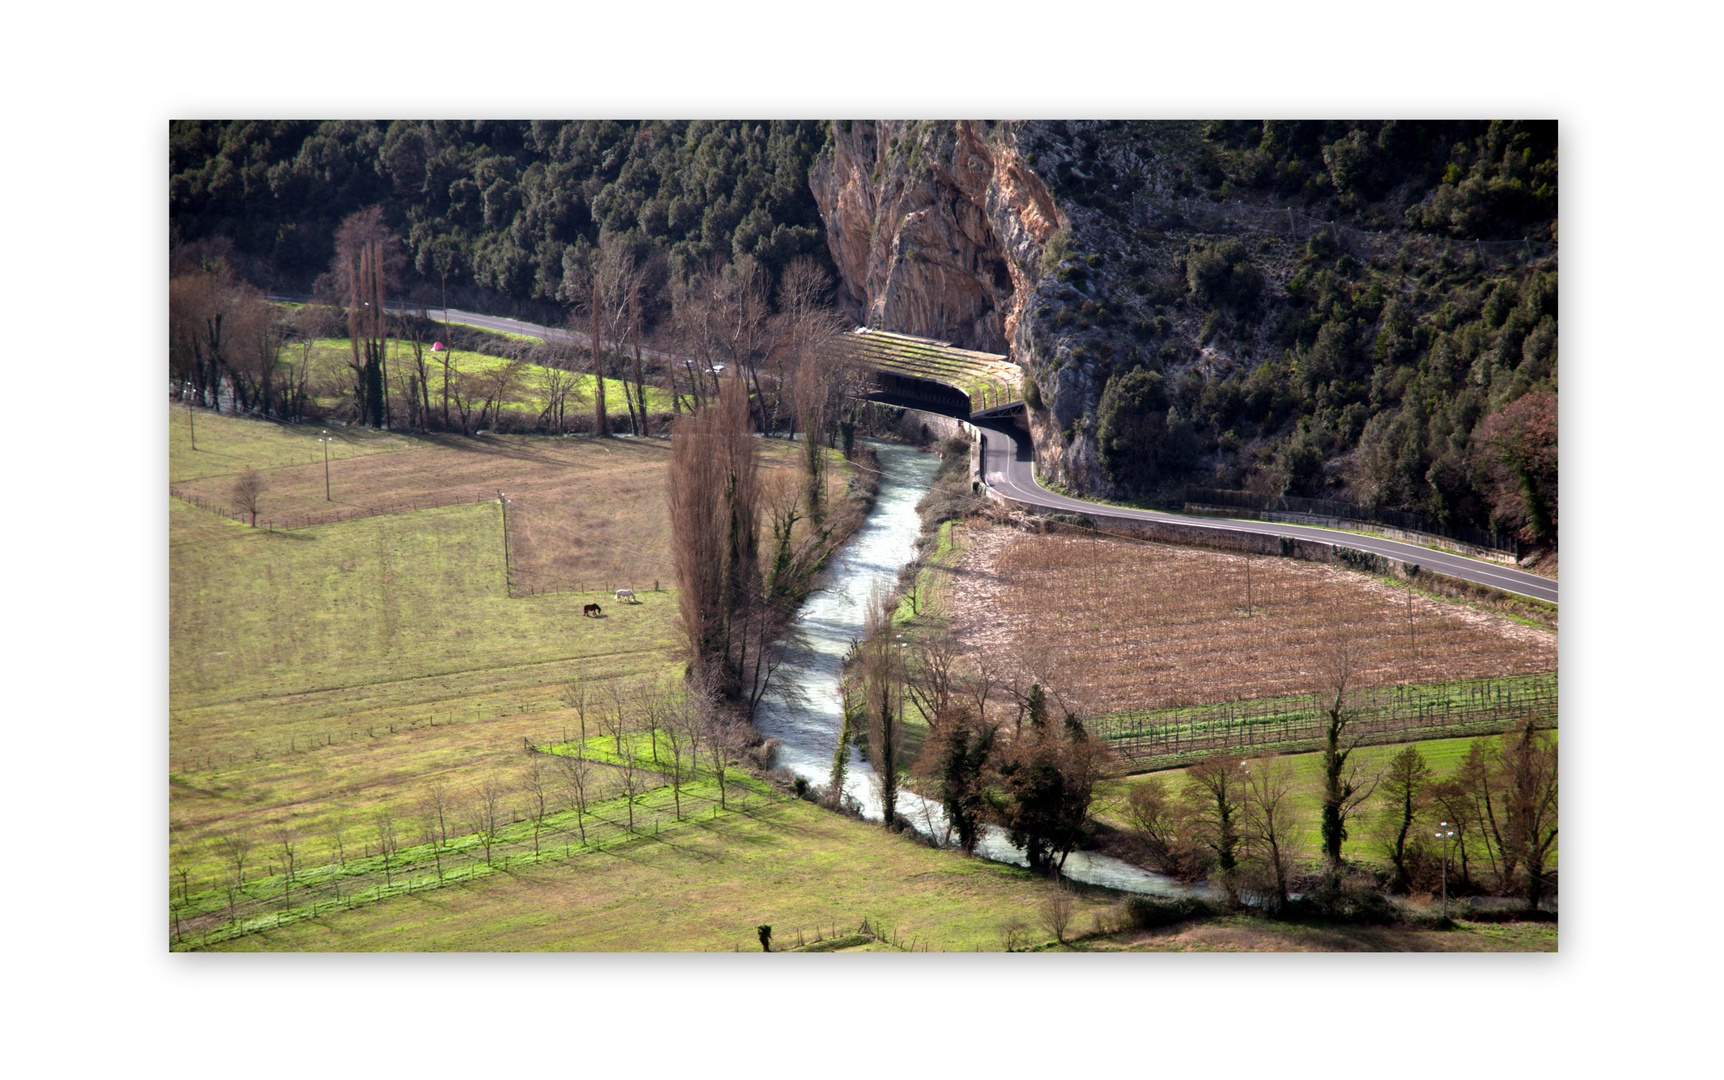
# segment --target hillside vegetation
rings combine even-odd
[[[305,290],[328,265],[338,225],[350,214],[376,204],[406,241],[406,256],[417,284],[446,283],[463,302],[520,305],[558,301],[566,261],[581,263],[603,233],[633,236],[661,247],[684,271],[749,256],[775,274],[800,254],[824,259],[824,235],[806,180],[809,161],[821,142],[821,123],[807,121],[178,121],[170,125],[170,229],[176,243],[227,237],[255,280]]]
[[[1032,372],[1076,463],[1093,453],[1100,485],[1126,495],[1174,499],[1185,482],[1302,496],[1339,496],[1365,505],[1420,513],[1448,524],[1501,529],[1543,548],[1556,544],[1557,240],[1555,123],[1521,122],[1263,122],[1190,125],[1110,123],[1026,125],[1018,137],[1071,222],[1043,252],[1032,311],[1044,366]]]

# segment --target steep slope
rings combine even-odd
[[[1555,125],[1500,123],[894,122],[837,122],[810,175],[849,313],[865,324],[1007,353],[1023,367],[1040,471],[1072,489],[1117,497],[1172,499],[1189,483],[1354,500],[1375,507],[1415,511],[1450,523],[1518,530],[1529,543],[1554,544],[1556,339]]]

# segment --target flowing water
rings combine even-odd
[[[780,740],[776,763],[817,786],[827,785],[843,719],[839,686],[842,661],[862,635],[871,596],[892,590],[901,568],[913,558],[921,521],[914,507],[927,491],[939,466],[939,456],[897,444],[869,443],[882,464],[882,480],[874,507],[857,533],[829,563],[820,587],[807,598],[797,616],[803,639],[774,676],[775,687],[761,704],[756,722],[763,735]],[[1107,856],[1076,851],[1069,856],[1063,873],[1071,879],[1127,891],[1170,896],[1193,894],[1193,888]],[[883,817],[877,779],[867,760],[851,747],[844,793],[873,821]],[[899,789],[897,811],[924,835],[944,837],[946,828],[942,809],[912,792]],[[976,853],[999,862],[1027,865],[1023,851],[1011,843],[1004,831],[989,825]]]

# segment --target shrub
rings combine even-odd
[[[1208,308],[1226,307],[1239,312],[1249,311],[1255,304],[1263,288],[1263,275],[1253,264],[1245,247],[1237,240],[1229,239],[1214,243],[1194,242],[1186,261],[1187,287],[1194,300]]]
[[[1127,923],[1131,928],[1140,930],[1157,929],[1213,914],[1214,909],[1201,900],[1189,897],[1168,899],[1146,896],[1132,896],[1126,900],[1124,906]]]

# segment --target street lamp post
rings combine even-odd
[[[1455,829],[1447,821],[1441,821],[1439,825],[1439,830],[1434,836],[1443,841],[1442,911],[1443,919],[1447,919],[1447,879],[1449,843],[1456,835]]]
[[[317,441],[323,445],[323,449],[326,483],[326,501],[332,501],[330,490],[329,465],[328,453],[329,445],[333,438],[325,428]]]

